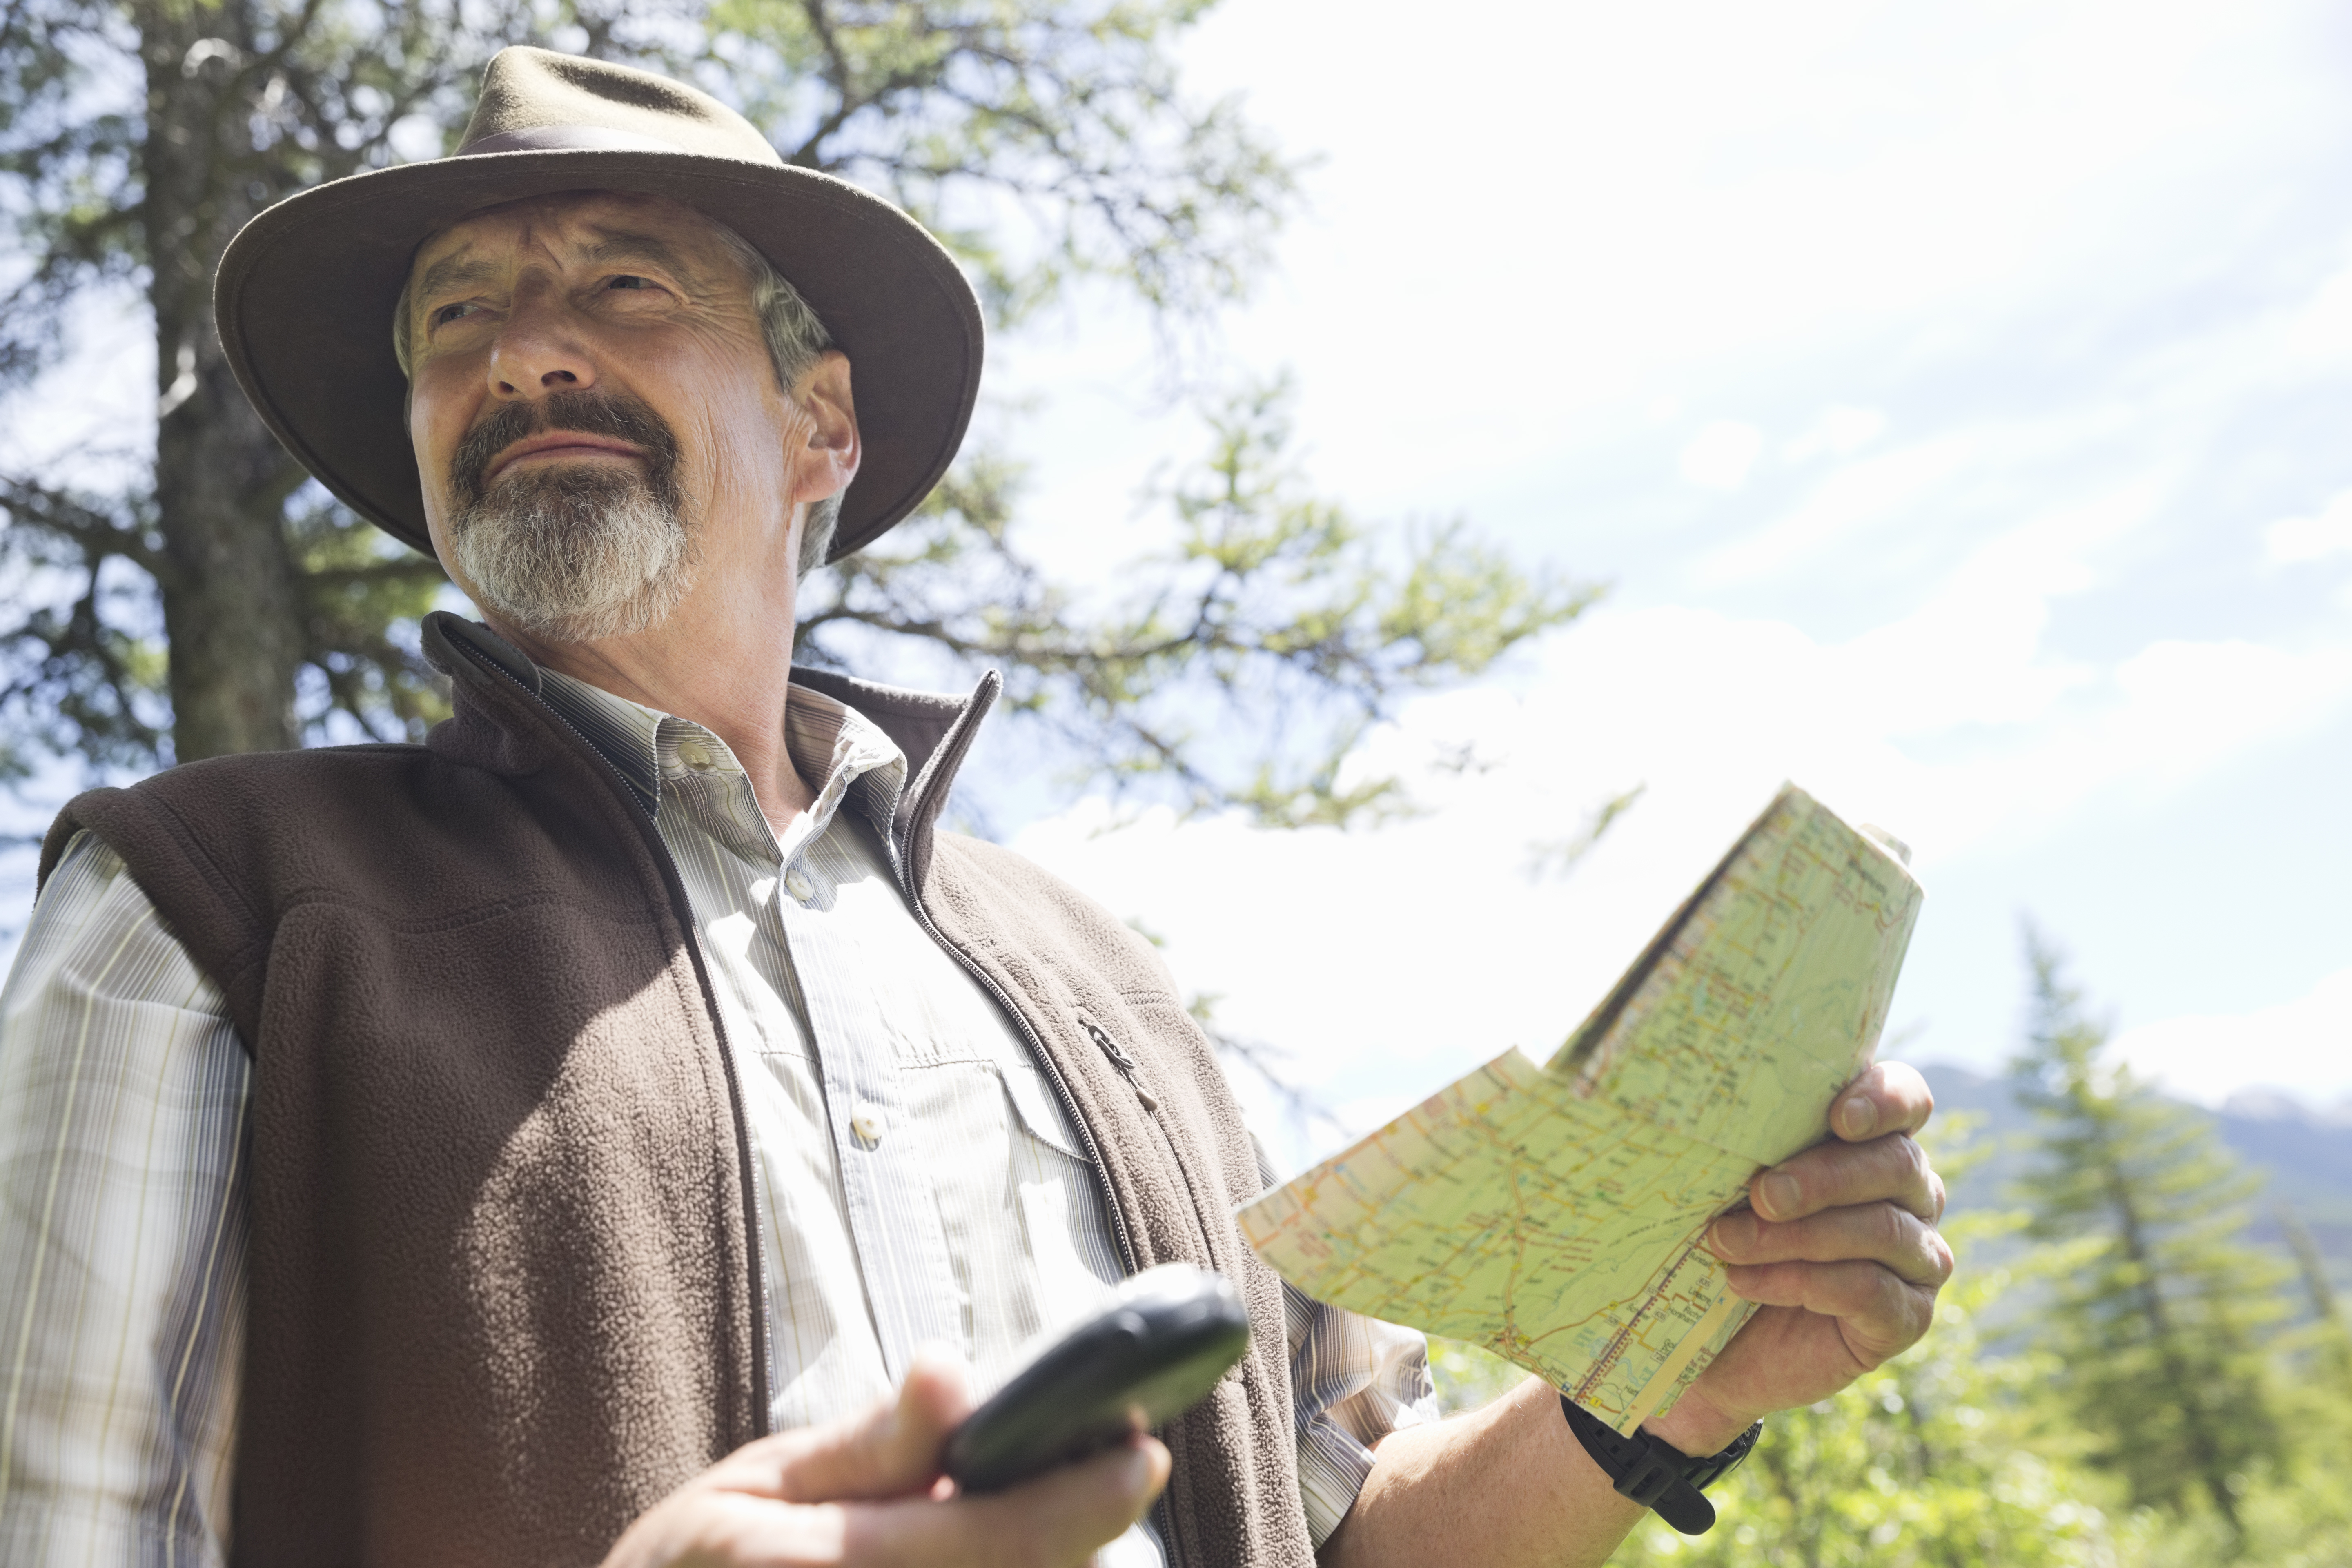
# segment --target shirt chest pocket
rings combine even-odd
[[[1009,1133],[1012,1201],[1025,1240],[1035,1296],[1029,1318],[1033,1330],[1063,1328],[1101,1307],[1124,1272],[1109,1218],[1095,1182],[1095,1168],[1049,1079],[1033,1064],[999,1062],[998,1068],[1013,1114]]]
[[[1000,1062],[996,1065],[1013,1111],[1014,1134],[1017,1140],[1023,1133],[1034,1144],[1082,1164],[1091,1164],[1076,1128],[1072,1124],[1057,1093],[1037,1068],[1028,1063]]]

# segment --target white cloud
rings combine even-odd
[[[1814,425],[1787,446],[1783,454],[1793,462],[1822,456],[1848,457],[1874,440],[1887,427],[1887,416],[1876,409],[1842,405],[1827,408]]]
[[[1682,448],[1678,467],[1683,479],[1698,487],[1729,492],[1742,488],[1764,447],[1764,437],[1753,426],[1727,420],[1709,423]]]
[[[2336,360],[2352,352],[2352,268],[2332,275],[2286,326],[2286,345],[2290,352],[2307,358],[2324,361]]]
[[[1714,584],[1750,579],[1806,562],[1829,546],[1871,528],[1897,521],[1977,456],[1978,441],[1965,432],[1900,448],[1837,468],[1786,514],[1715,551],[1702,565],[1706,579]]]
[[[2352,489],[2335,496],[2317,515],[2292,517],[2273,521],[2263,531],[2266,559],[2275,564],[2309,562],[2341,553],[2352,553]]]
[[[2244,1014],[2181,1016],[2137,1026],[2116,1036],[2113,1048],[2137,1070],[2177,1094],[2214,1105],[2251,1081],[2276,1086],[2315,1108],[2352,1095],[2352,967],[2327,976],[2302,997]]]

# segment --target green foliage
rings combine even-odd
[[[1006,668],[1010,706],[1055,731],[1088,776],[1122,789],[1171,790],[1188,813],[1241,806],[1265,826],[1345,825],[1412,809],[1402,781],[1393,776],[1342,777],[1341,766],[1364,731],[1406,693],[1478,675],[1527,639],[1574,619],[1598,591],[1523,570],[1454,523],[1385,537],[1307,489],[1292,459],[1287,384],[1276,382],[1208,405],[1209,449],[1157,490],[1175,523],[1174,543],[1118,574],[1137,586],[1125,603],[1091,614],[1020,552],[1011,535],[1019,470],[984,458],[964,465],[911,522],[816,583],[803,616],[801,658],[845,664],[857,649],[844,632],[880,633]]]
[[[1074,279],[1100,276],[1122,283],[1164,320],[1195,316],[1244,293],[1296,198],[1295,170],[1244,119],[1234,100],[1195,106],[1181,94],[1168,47],[1212,7],[1203,0],[723,0],[708,10],[698,75],[769,131],[789,162],[837,173],[884,192],[942,237],[971,269],[999,324],[1008,324],[1055,300]]]
[[[168,726],[163,644],[154,633],[145,584],[108,564],[119,556],[140,565],[154,549],[138,498],[109,498],[21,479],[0,479],[0,504],[13,523],[0,555],[38,594],[16,623],[0,633],[0,665],[8,674],[0,686],[0,778],[20,779],[38,754],[79,753],[98,766],[140,766],[153,757]]]
[[[1448,1416],[1480,1408],[1510,1390],[1533,1374],[1478,1345],[1431,1335],[1429,1342],[1430,1363],[1439,1407]]]
[[[1563,878],[1572,871],[1616,823],[1646,792],[1646,781],[1599,803],[1572,833],[1565,837],[1530,842],[1523,870],[1530,880],[1539,882],[1549,878]]]
[[[2216,1510],[2231,1536],[2242,1533],[2237,1499],[2252,1473],[2281,1459],[2283,1444],[2265,1396],[2262,1339],[2281,1317],[2278,1264],[2239,1241],[2256,1184],[2221,1147],[2209,1124],[2160,1097],[2105,1055],[2105,1029],[2089,1019],[2051,946],[2028,931],[2034,1008],[2027,1048],[2017,1063],[2021,1096],[2042,1123],[2039,1164],[2020,1189],[2033,1204],[2032,1237],[2074,1245],[2074,1267],[2056,1283],[2046,1333],[2059,1358],[2056,1385],[2084,1428],[2096,1435],[2085,1459],[2123,1478],[2134,1502],[2181,1510],[2200,1503]]]
[[[410,552],[375,529],[354,527],[340,507],[323,502],[291,514],[287,521],[287,533],[299,566],[308,662],[324,693],[313,710],[345,715],[373,740],[412,740],[447,713],[447,701],[433,673],[404,633],[431,609],[446,584],[437,563]]]
[[[2347,1421],[2352,1421],[2352,1322],[2337,1295],[2318,1247],[2292,1205],[2281,1200],[2272,1212],[2294,1259],[2309,1318],[2280,1343],[2294,1373],[2293,1384],[2297,1390],[2319,1398],[2324,1409],[2342,1409]]]
[[[1983,1214],[1946,1226],[1960,1267],[1939,1301],[1936,1326],[1921,1343],[1826,1402],[1771,1417],[1749,1461],[1710,1491],[1719,1522],[1705,1536],[1685,1539],[1654,1519],[1645,1520],[1611,1561],[1622,1564],[1766,1564],[1828,1568],[1864,1563],[1921,1568],[2053,1568],[2112,1564],[2137,1534],[2105,1507],[2102,1482],[2074,1461],[2073,1436],[2056,1426],[2042,1392],[2054,1370],[2053,1352],[2042,1344],[2002,1345],[1987,1332],[2006,1302],[2041,1292],[2062,1260],[2046,1249],[2018,1268],[1989,1268],[1977,1261],[2026,1225],[2023,1214]],[[1988,1155],[1968,1117],[1931,1126],[1927,1142],[1947,1181],[1958,1179]]]
[[[1995,1354],[1980,1330],[1987,1310],[2021,1281],[2009,1270],[1962,1273],[1946,1291],[1934,1331],[1921,1344],[1825,1403],[1773,1417],[1748,1463],[1710,1493],[1721,1517],[1715,1530],[1699,1538],[1681,1538],[1655,1520],[1645,1521],[1612,1561],[1627,1564],[1766,1564],[1826,1568],[1868,1563],[1897,1568],[2000,1564],[2017,1568],[2068,1568],[2116,1562],[2116,1522],[2099,1506],[2099,1485],[2047,1442],[2034,1393],[2053,1370],[2047,1352]],[[1956,1227],[1952,1241],[1966,1270],[1970,1244],[2017,1222],[1997,1220]]]

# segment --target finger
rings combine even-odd
[[[1826,1263],[1864,1260],[1880,1263],[1911,1284],[1938,1288],[1950,1278],[1954,1257],[1945,1241],[1927,1222],[1898,1205],[1883,1202],[1830,1209],[1801,1220],[1776,1223],[1742,1210],[1721,1217],[1709,1230],[1708,1247],[1726,1263],[1758,1265],[1791,1261]]]
[[[1727,1281],[1735,1295],[1769,1306],[1792,1307],[1836,1320],[1848,1351],[1859,1364],[1857,1372],[1871,1370],[1919,1341],[1932,1322],[1936,1293],[1932,1289],[1910,1284],[1875,1262],[1852,1261],[1833,1263],[1789,1262],[1727,1268]]]
[[[793,1434],[781,1445],[770,1495],[790,1501],[825,1501],[896,1497],[929,1488],[940,1473],[940,1454],[947,1437],[973,1407],[966,1371],[960,1358],[944,1347],[927,1345],[917,1350],[896,1398],[855,1420]]]
[[[1925,1126],[1934,1111],[1934,1094],[1917,1070],[1899,1063],[1874,1064],[1846,1087],[1833,1104],[1830,1120],[1832,1131],[1846,1142],[1857,1142],[1895,1132],[1916,1132]]]
[[[1772,1221],[1794,1220],[1833,1207],[1892,1200],[1931,1224],[1942,1213],[1943,1189],[1920,1146],[1907,1133],[1896,1133],[1861,1143],[1822,1142],[1756,1177],[1750,1185],[1750,1201],[1756,1211]]]
[[[959,1497],[943,1503],[915,1501],[845,1510],[844,1556],[848,1561],[887,1568],[912,1568],[947,1563],[1076,1568],[1141,1517],[1165,1483],[1171,1465],[1168,1451],[1156,1439],[1139,1436],[1125,1445],[1001,1493]]]

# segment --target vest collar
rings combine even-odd
[[[890,850],[908,891],[919,893],[928,877],[935,825],[977,731],[1002,689],[1002,675],[987,670],[970,696],[961,699],[859,679],[843,673],[794,666],[792,681],[851,707],[880,729],[907,757],[909,778],[891,822]],[[527,772],[535,764],[511,744],[468,745],[456,732],[486,724],[508,743],[520,739],[501,716],[500,689],[508,680],[544,704],[543,685],[537,664],[488,627],[447,612],[427,614],[422,626],[423,649],[429,663],[451,677],[456,716],[430,739],[435,750],[498,772]]]

